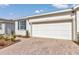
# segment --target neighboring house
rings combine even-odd
[[[0,18],[0,34],[3,34],[1,35],[6,34],[8,35],[11,34],[12,31],[15,32],[15,21],[11,20],[4,19]]]
[[[15,29],[15,34],[17,35],[26,36],[27,35],[27,31],[28,31],[30,36],[33,37],[48,38],[62,39],[71,40],[77,40],[78,39],[79,31],[79,6],[77,6],[72,9],[61,10],[59,11],[48,13],[37,15],[27,17],[20,19],[16,19],[14,22],[9,20],[8,25],[10,22],[13,22],[13,23],[13,25],[15,21],[15,26],[13,29],[14,30]],[[4,29],[4,25],[3,24],[3,28],[2,32],[1,30],[2,34],[6,33]],[[6,24],[6,21],[5,22]]]

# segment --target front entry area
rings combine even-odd
[[[72,22],[70,21],[66,22],[62,22],[48,23],[36,23],[32,24],[32,37],[37,37],[50,38],[63,39],[72,40]]]
[[[11,32],[15,32],[15,24],[13,23],[5,23],[5,34],[10,35],[13,33]]]

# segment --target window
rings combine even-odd
[[[0,24],[0,29],[2,29],[2,24]]]
[[[26,28],[26,21],[18,21],[18,29],[21,30],[25,30]]]

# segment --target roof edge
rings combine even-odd
[[[66,9],[64,10],[54,11],[52,12],[40,14],[31,16],[24,17],[20,18],[21,19],[20,20],[32,18],[35,17],[43,16],[48,15],[49,15],[53,14],[51,15],[56,14],[67,12],[71,12],[73,10],[71,9]],[[19,18],[17,19],[14,20],[19,20]]]

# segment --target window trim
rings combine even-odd
[[[24,27],[25,25],[25,29],[21,29],[20,26],[21,24],[19,23],[24,21],[19,21],[18,22],[18,30],[26,30],[26,20],[25,22],[24,20],[25,24]]]

